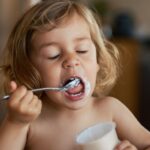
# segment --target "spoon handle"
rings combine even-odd
[[[69,83],[62,87],[51,87],[41,88],[33,89],[30,91],[34,92],[49,91],[49,90],[58,91],[65,91],[69,89],[70,88],[72,88],[76,86],[80,83],[80,80],[78,79],[74,79],[69,82]],[[2,100],[6,100],[10,98],[10,95],[6,95],[1,98]]]
[[[55,91],[63,91],[63,88],[58,88],[49,87],[45,88],[41,88],[33,89],[31,91],[35,93],[37,92],[46,91],[52,90]],[[10,97],[10,95],[6,95],[2,97],[1,100],[8,100]]]

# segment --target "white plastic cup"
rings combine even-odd
[[[108,122],[104,123],[100,123],[90,127],[84,130],[80,133],[77,136],[76,140],[77,144],[79,144],[81,148],[81,150],[114,150],[114,149],[119,142],[120,142],[117,135],[115,128],[116,128],[116,124],[113,122]]]

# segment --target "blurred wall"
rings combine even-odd
[[[113,16],[113,15],[118,12],[122,12],[124,11],[129,12],[133,14],[136,20],[136,30],[138,34],[147,35],[147,34],[150,35],[150,18],[149,11],[150,1],[148,0],[87,0],[92,3],[95,2],[103,1],[109,5],[109,10],[111,14],[109,15]]]
[[[108,0],[111,6],[111,9],[114,11],[128,11],[132,13],[133,13],[136,19],[137,27],[137,31],[140,32],[144,32],[146,34],[150,34],[150,27],[149,29],[150,23],[150,18],[149,11],[150,1],[148,0],[127,0],[123,1],[119,0]]]
[[[0,0],[0,56],[2,51],[2,50],[5,44],[7,38],[11,30],[18,19],[24,12],[27,9],[31,6],[35,4],[35,3],[39,1],[40,0]]]

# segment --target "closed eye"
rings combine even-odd
[[[47,59],[49,59],[53,60],[59,58],[60,54],[57,55],[53,56],[52,56]]]
[[[83,51],[79,50],[75,52],[79,53],[84,54],[88,52],[87,50],[81,50]]]

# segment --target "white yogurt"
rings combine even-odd
[[[85,94],[87,97],[90,93],[91,87],[90,82],[85,79],[84,78],[85,90]]]

